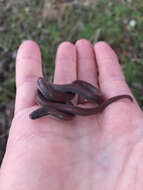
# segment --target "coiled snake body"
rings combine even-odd
[[[63,85],[48,83],[44,78],[40,77],[37,81],[37,87],[38,89],[35,98],[35,102],[41,107],[36,110],[32,112],[29,116],[31,119],[35,119],[48,115],[50,115],[57,119],[64,120],[71,120],[73,119],[75,115],[85,116],[92,115],[98,113],[102,111],[110,104],[120,99],[127,98],[133,101],[132,97],[129,95],[123,95],[115,96],[106,100],[105,99],[102,94],[100,90],[91,84],[85,81],[81,80],[76,80],[69,84],[61,84]],[[76,94],[89,102],[96,103],[99,105],[93,108],[83,108],[73,105],[72,100],[75,96]]]

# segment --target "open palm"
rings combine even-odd
[[[77,116],[71,121],[58,121],[48,117],[44,117],[36,120],[29,119],[29,114],[38,107],[34,101],[34,97],[36,90],[36,79],[42,75],[40,51],[37,45],[31,41],[27,41],[20,46],[17,57],[16,70],[16,83],[17,89],[15,111],[15,115],[12,124],[8,141],[7,148],[0,172],[0,189],[4,190],[8,190],[12,188],[15,190],[61,190],[116,190],[135,189],[139,190],[143,189],[143,182],[142,178],[143,172],[142,160],[143,154],[143,114],[135,100],[132,102],[127,99],[122,99],[109,105],[102,113],[86,117]],[[59,47],[57,52],[55,68],[54,83],[61,84],[69,83],[76,79],[84,80],[100,87],[103,94],[108,98],[118,95],[127,94],[132,95],[126,83],[120,66],[117,57],[111,48],[104,42],[97,42],[94,47],[86,40],[82,39],[74,45],[68,42],[63,42]],[[97,67],[98,66],[99,75],[97,78]],[[88,105],[81,105],[85,107]]]

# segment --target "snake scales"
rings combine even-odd
[[[53,116],[55,119],[66,120],[71,120],[73,119],[75,115],[85,116],[92,115],[98,113],[102,111],[110,104],[120,99],[127,98],[133,101],[132,97],[129,95],[123,95],[115,96],[111,98],[107,99],[104,98],[100,89],[85,81],[81,80],[76,80],[69,84],[54,84],[47,82],[44,78],[40,77],[39,77],[37,81],[37,92],[35,98],[35,102],[41,107],[36,110],[32,112],[29,116],[32,119],[37,119],[44,116],[49,115]],[[89,102],[98,104],[98,106],[90,108],[82,108],[78,106],[73,105],[72,100],[75,96],[76,95],[77,95],[84,99],[85,99]]]

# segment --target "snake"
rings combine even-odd
[[[35,97],[35,102],[40,106],[39,108],[35,110],[29,115],[30,119],[37,119],[47,115],[52,117],[55,119],[66,121],[72,120],[76,115],[83,116],[87,116],[96,114],[102,112],[107,106],[116,101],[124,98],[131,99],[129,100],[133,102],[133,98],[129,95],[125,94],[112,97],[108,99],[106,99],[100,89],[93,85],[83,80],[75,80],[72,82],[68,84],[54,84],[47,81],[43,77],[39,77],[37,80],[37,89]],[[77,95],[85,100],[90,103],[94,103],[97,105],[96,106],[89,108],[84,108],[73,104],[72,101],[75,96],[76,95]]]

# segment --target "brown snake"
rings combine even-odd
[[[48,83],[44,78],[40,77],[37,81],[37,87],[38,89],[35,98],[35,102],[41,107],[36,110],[32,112],[29,116],[31,119],[35,119],[48,115],[50,115],[57,119],[64,120],[71,120],[73,119],[75,115],[85,116],[92,115],[98,113],[102,111],[110,104],[120,99],[127,98],[133,101],[133,98],[129,95],[123,95],[115,96],[106,100],[105,99],[102,94],[100,90],[91,84],[85,81],[81,80],[76,80],[69,84],[61,84],[63,85]],[[75,96],[76,94],[81,97],[85,99],[89,102],[96,103],[99,105],[93,108],[83,108],[73,105],[71,101]]]

